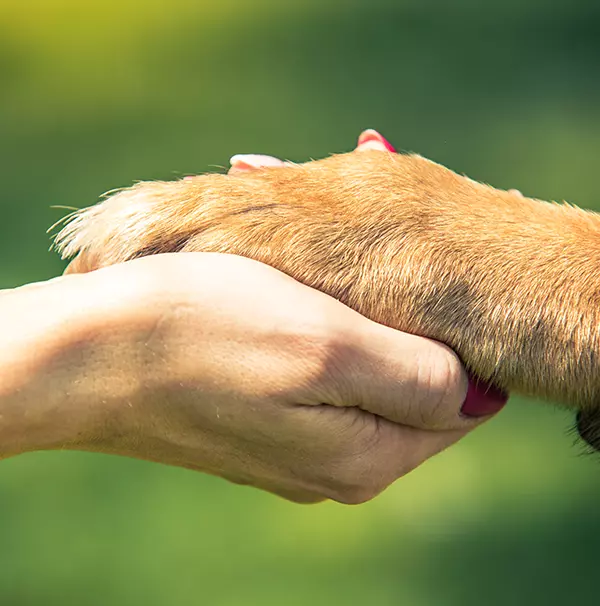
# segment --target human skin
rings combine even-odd
[[[399,332],[371,321],[332,298],[256,261],[226,254],[184,253],[149,257],[79,275],[71,275],[3,292],[0,300],[3,341],[0,350],[0,455],[4,458],[35,450],[74,449],[122,455],[189,468],[257,487],[298,502],[314,502],[326,499],[355,504],[371,499],[397,479],[454,442],[502,407],[505,397],[492,391],[486,395],[471,385],[456,355],[441,343]],[[460,412],[466,400],[466,408],[481,418],[469,417]]]
[[[476,182],[415,154],[396,154],[379,134],[369,131],[361,136],[358,150],[299,165],[273,160],[262,167],[256,156],[235,156],[231,174],[206,174],[170,182],[143,182],[114,194],[95,206],[75,212],[56,239],[63,256],[72,258],[71,271],[87,271],[147,255],[169,252],[222,252],[245,256],[271,265],[302,282],[332,296],[372,320],[397,329],[443,342],[456,352],[471,374],[501,390],[562,404],[577,411],[577,432],[589,446],[600,451],[600,323],[598,278],[600,215],[566,204],[549,203]]]

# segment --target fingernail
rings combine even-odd
[[[379,133],[372,129],[367,129],[360,134],[358,141],[358,148],[364,148],[379,149],[391,152],[396,154],[396,149]]]
[[[500,390],[486,383],[470,379],[466,398],[461,409],[462,414],[469,417],[480,417],[492,415],[500,411],[504,406],[508,399],[508,395]]]
[[[231,168],[236,170],[245,171],[258,169],[268,167],[276,167],[283,166],[285,163],[280,159],[270,156],[255,154],[239,154],[234,156],[230,160]]]

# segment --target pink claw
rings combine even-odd
[[[230,160],[231,167],[228,173],[237,172],[245,172],[268,167],[280,167],[285,165],[286,163],[279,159],[271,156],[255,154],[240,154],[238,155],[234,155]]]
[[[520,197],[524,197],[524,196],[520,190],[516,189],[512,189],[508,190],[508,192],[514,195],[516,195]]]
[[[370,150],[385,151],[389,152],[396,153],[395,148],[378,132],[372,129],[369,129],[362,132],[358,140],[357,151]]]

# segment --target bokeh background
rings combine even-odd
[[[262,152],[298,161],[351,149],[361,128],[376,127],[402,150],[415,151],[480,180],[546,199],[566,200],[600,210],[600,4],[595,0],[405,0],[381,1],[151,0],[0,0],[0,288],[56,276],[65,266],[49,249],[46,229],[66,212],[53,205],[82,207],[94,203],[102,192],[143,179],[169,179],[226,166],[233,153]],[[514,397],[505,412],[479,431],[405,478],[373,502],[356,508],[332,504],[304,507],[195,473],[137,461],[81,453],[34,453],[0,463],[0,606],[103,605],[332,605],[488,606],[596,604],[600,540],[600,463],[573,444],[570,414]]]

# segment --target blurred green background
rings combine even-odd
[[[597,0],[515,0],[273,1],[196,0],[134,1],[0,0],[0,58],[1,288],[49,278],[61,272],[64,264],[48,250],[47,228],[65,213],[52,205],[87,206],[104,191],[143,179],[168,179],[225,166],[233,153],[260,152],[300,161],[351,148],[361,128],[376,127],[402,150],[416,151],[479,180],[547,199],[563,199],[600,210],[597,179],[600,154],[600,6]],[[427,606],[595,604],[600,541],[600,466],[572,442],[570,414],[514,398],[505,412],[459,445],[412,473],[370,504],[352,508],[334,504],[305,507],[188,471],[106,456],[72,453],[39,453],[0,463],[0,605],[304,605],[359,604]]]

